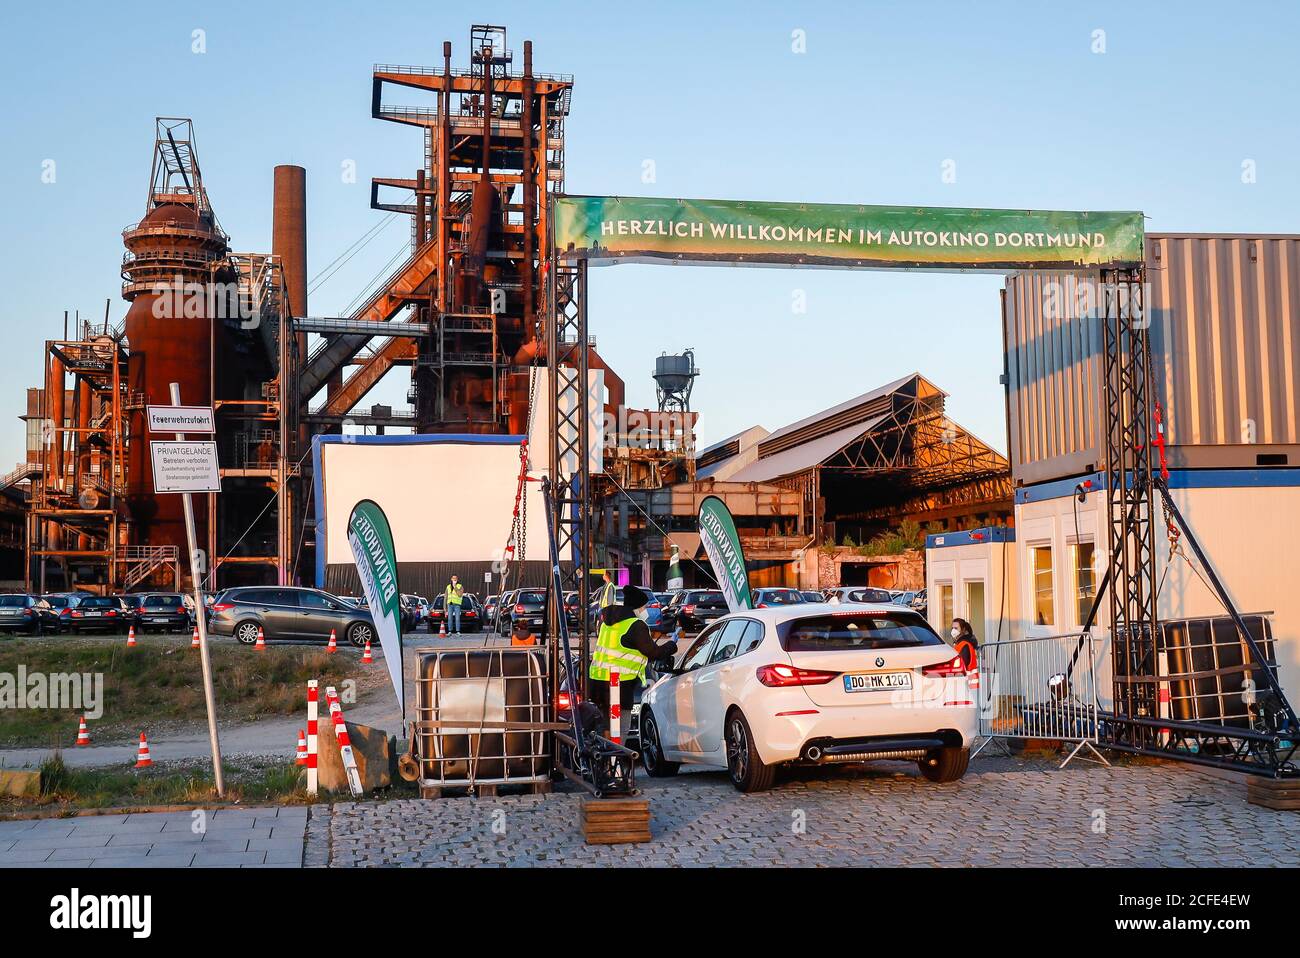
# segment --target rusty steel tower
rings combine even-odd
[[[324,404],[304,416],[319,429],[337,427],[386,373],[399,364],[413,367],[410,398],[415,408],[406,423],[420,432],[527,433],[530,371],[546,354],[538,335],[538,312],[544,297],[543,259],[548,235],[547,199],[564,187],[564,123],[569,111],[573,78],[535,73],[530,40],[523,44],[521,64],[509,48],[504,26],[473,26],[467,68],[452,69],[452,43],[444,42],[442,68],[380,64],[373,71],[372,116],[419,128],[423,136],[423,159],[413,177],[382,177],[372,180],[371,207],[412,216],[412,254],[352,316],[306,321],[297,328],[322,334],[298,376],[302,404],[328,386]],[[432,105],[404,106],[385,103],[384,92],[391,86],[432,94]],[[381,190],[400,190],[399,196],[381,195]]]

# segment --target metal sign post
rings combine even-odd
[[[210,743],[213,761],[215,787],[218,798],[225,798],[224,778],[215,713],[215,698],[212,668],[208,644],[205,606],[201,590],[201,576],[198,568],[195,518],[191,491],[182,492],[185,525],[189,551],[189,558],[196,622],[200,643],[199,647]],[[170,389],[172,405],[179,407],[181,402],[179,383],[170,383]],[[174,435],[177,441],[185,440],[185,433],[179,432]]]

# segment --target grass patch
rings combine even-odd
[[[156,764],[149,769],[73,768],[66,766],[57,752],[41,764],[42,784],[40,799],[0,798],[0,819],[7,813],[70,812],[79,810],[174,805],[211,805],[216,799],[210,763],[198,759]],[[305,768],[274,758],[242,757],[224,762],[227,804],[261,805],[266,804],[289,805],[334,799],[354,801],[347,793],[335,796],[322,792],[319,798],[311,798],[305,791]],[[383,801],[395,798],[411,798],[419,794],[416,786],[397,779],[391,788],[367,796],[365,800]]]
[[[207,721],[199,657],[186,640],[146,639],[130,650],[121,639],[41,638],[0,642],[0,695],[13,693],[21,665],[28,675],[103,675],[103,716],[90,724],[94,744],[129,743],[143,731]],[[306,680],[318,677],[323,687],[353,679],[362,687],[361,679],[374,672],[349,651],[329,656],[318,648],[272,647],[261,654],[237,645],[211,644],[217,711],[222,721],[245,721],[263,717],[306,713]],[[69,747],[74,744],[82,708],[17,707],[0,700],[0,747]]]

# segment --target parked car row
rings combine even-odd
[[[133,628],[141,632],[155,630],[189,632],[194,626],[193,598],[185,594],[156,592],[105,596],[81,592],[42,595],[23,593],[0,595],[0,631],[31,634],[59,633],[120,632]]]

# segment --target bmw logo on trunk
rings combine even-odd
[[[883,667],[885,664],[885,659],[878,656],[875,661],[876,667]]]

